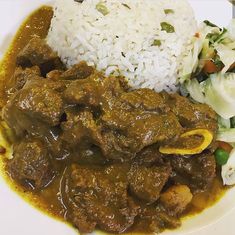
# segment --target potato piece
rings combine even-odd
[[[191,201],[193,196],[188,186],[184,185],[176,185],[171,187],[165,192],[160,195],[160,201],[166,209],[167,209],[177,215],[182,213],[186,208],[187,206]]]

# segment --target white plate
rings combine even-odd
[[[10,190],[2,178],[0,176],[0,235],[73,235],[77,234],[77,232],[68,226],[45,215],[26,203],[20,197]],[[163,233],[165,235],[181,235],[185,234],[198,235],[235,235],[235,226],[233,230],[235,214],[235,188],[227,193],[220,202],[211,208],[208,209],[201,214],[191,218],[183,222],[183,226],[179,229],[175,231],[171,231]],[[21,21],[34,9],[43,3],[49,2],[45,0],[0,0],[0,57],[2,56]],[[196,18],[200,21],[208,19],[217,24],[222,26],[226,26],[232,17],[232,6],[225,0],[191,0],[190,2],[195,10]]]

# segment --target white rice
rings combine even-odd
[[[96,9],[97,4],[101,3],[101,0],[85,0],[81,3],[73,0],[56,0],[54,7],[54,16],[47,39],[49,44],[59,55],[63,61],[69,67],[83,60],[87,61],[89,65],[95,66],[99,70],[103,70],[107,75],[119,72],[126,77],[133,88],[150,88],[159,91],[163,90],[170,91],[174,91],[176,87],[180,69],[181,71],[183,57],[188,54],[191,47],[191,38],[197,29],[193,11],[187,0],[102,0],[102,5],[105,5],[109,13],[104,15]],[[168,33],[161,28],[161,22],[166,22],[172,25],[175,29],[175,33]],[[154,40],[161,40],[161,46],[152,46]],[[166,14],[164,9],[172,9],[174,13]]]

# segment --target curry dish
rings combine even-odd
[[[180,217],[201,211],[215,202],[224,190],[218,172],[213,154],[216,148],[217,115],[208,105],[197,104],[178,94],[157,93],[149,89],[130,90],[124,77],[107,76],[82,62],[67,69],[55,52],[44,42],[53,12],[50,7],[42,7],[30,16],[19,31],[3,63],[1,79],[4,83],[1,97],[8,97],[1,100],[3,121],[10,127],[12,134],[10,138],[13,145],[13,159],[3,158],[6,172],[19,188],[32,193],[37,199],[37,204],[59,217],[64,219],[76,227],[82,233],[88,233],[98,229],[115,234],[125,232],[152,233],[180,226]]]

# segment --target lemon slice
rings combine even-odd
[[[160,153],[165,154],[187,155],[192,155],[201,153],[204,150],[210,145],[213,139],[213,135],[209,130],[205,129],[196,129],[187,132],[181,135],[179,139],[174,143],[170,144],[171,145],[161,146],[159,149]]]

